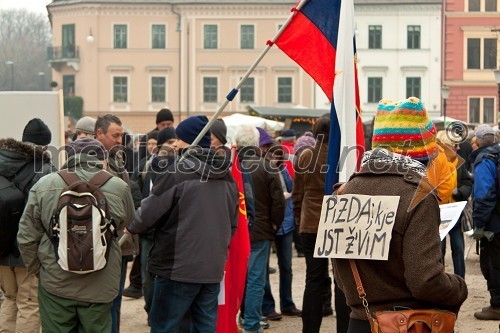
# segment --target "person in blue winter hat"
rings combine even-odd
[[[137,210],[134,222],[127,228],[130,233],[141,233],[154,229],[154,245],[149,254],[147,266],[148,271],[155,276],[152,302],[149,317],[151,325],[151,332],[179,332],[183,318],[190,310],[192,319],[192,332],[216,332],[216,326],[219,292],[228,253],[229,242],[237,227],[239,202],[237,189],[230,172],[230,155],[219,156],[215,151],[210,149],[211,140],[210,131],[205,134],[197,146],[189,147],[208,122],[207,116],[194,116],[186,119],[179,124],[175,132],[177,137],[176,148],[183,157],[168,166],[165,173],[158,174],[149,196],[141,202],[141,207]]]

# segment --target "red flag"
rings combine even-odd
[[[216,333],[238,333],[238,328],[236,322],[236,318],[242,302],[244,294],[246,279],[248,261],[250,254],[250,240],[246,210],[244,191],[241,169],[237,155],[233,149],[233,160],[232,175],[236,183],[239,194],[239,213],[237,230],[231,240],[229,249],[228,258],[226,263],[224,280],[221,286],[221,292],[219,299],[218,315]]]

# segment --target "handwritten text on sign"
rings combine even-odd
[[[336,258],[359,259],[388,260],[389,248],[400,196],[378,196],[356,195],[350,195],[324,196],[315,249],[314,256],[318,258]]]

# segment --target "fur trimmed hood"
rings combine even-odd
[[[12,138],[7,138],[5,139],[0,139],[0,174],[4,176],[9,177],[15,174],[28,163],[35,161],[43,161],[43,163],[50,163],[50,159],[49,154],[44,151],[41,147],[19,141]]]

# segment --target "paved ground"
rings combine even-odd
[[[489,300],[489,295],[486,289],[486,284],[479,268],[479,258],[472,249],[466,263],[466,279],[469,290],[469,296],[467,300],[464,304],[459,315],[455,332],[460,333],[482,332],[487,333],[494,333],[499,332],[499,321],[477,321],[472,314],[488,304]],[[135,299],[124,298],[122,308],[122,333],[142,333],[149,332],[146,322],[146,317],[143,307],[143,299],[133,300]],[[294,275],[293,286],[293,297],[298,307],[300,307],[302,302],[302,295],[305,283],[305,263],[304,258],[293,257],[293,264]],[[275,322],[271,322],[271,328],[267,331],[270,333],[295,333],[301,332],[302,325],[300,318],[284,318],[283,320]],[[335,333],[335,316],[324,317],[321,333]],[[278,274],[272,274],[271,279],[272,287],[274,296],[278,295]],[[275,254],[271,256],[271,266],[277,267]],[[451,266],[451,258],[448,253],[446,262]],[[447,270],[453,269],[448,266]]]

